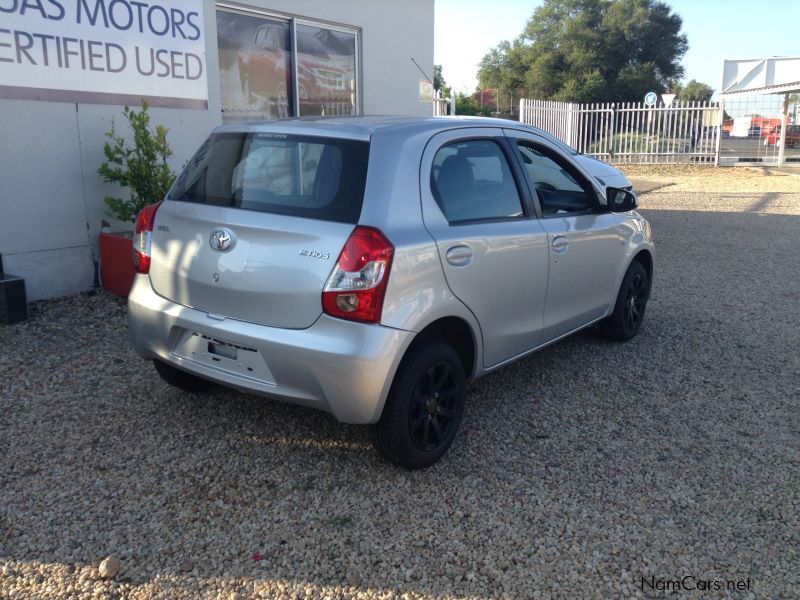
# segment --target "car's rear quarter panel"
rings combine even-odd
[[[476,341],[481,339],[478,322],[466,306],[452,294],[445,279],[435,241],[425,228],[422,217],[420,186],[427,184],[420,176],[420,161],[425,147],[436,132],[426,131],[408,135],[404,131],[378,132],[372,136],[368,179],[360,223],[380,228],[395,246],[395,253],[381,320],[383,325],[419,333],[437,320],[448,317],[462,318],[469,326]],[[481,343],[476,343],[476,364],[480,364],[482,350]]]

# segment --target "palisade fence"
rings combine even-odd
[[[450,99],[440,98],[434,98],[432,102],[433,102],[433,116],[447,116],[449,112]]]
[[[543,129],[582,153],[615,163],[718,163],[723,109],[717,102],[689,102],[669,106],[648,107],[642,103],[606,103],[586,104],[536,100],[522,98],[520,102],[520,121]]]
[[[441,90],[436,90],[432,101],[433,107],[433,116],[446,116],[450,113],[450,108],[451,98],[446,98],[442,97]]]

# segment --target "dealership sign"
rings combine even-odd
[[[0,98],[6,98],[113,104],[137,104],[145,98],[151,105],[206,109],[208,95],[203,24],[203,0],[190,0],[150,2],[133,0],[0,0]]]

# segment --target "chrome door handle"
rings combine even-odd
[[[457,245],[448,249],[446,253],[446,258],[449,263],[454,266],[466,266],[470,264],[473,256],[471,248],[465,245]]]
[[[559,235],[554,237],[551,243],[553,250],[557,253],[565,253],[568,249],[569,244],[568,239],[564,236]]]

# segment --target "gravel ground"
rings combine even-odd
[[[611,344],[586,331],[475,383],[469,390],[466,417],[452,450],[438,466],[412,474],[382,464],[370,445],[368,429],[340,424],[325,414],[227,391],[197,397],[168,388],[128,347],[124,303],[104,293],[33,304],[29,322],[0,330],[0,598],[100,597],[161,598],[203,597],[510,598],[578,598],[663,597],[641,580],[659,585],[691,575],[687,582],[742,580],[748,591],[684,591],[678,598],[797,598],[800,587],[800,323],[799,194],[786,182],[788,192],[736,181],[734,193],[675,191],[646,169],[634,174],[642,205],[657,237],[657,276],[643,331],[630,344]],[[729,170],[700,174],[724,187]]]
[[[741,166],[725,168],[716,168],[707,166],[677,165],[616,165],[637,183],[636,190],[656,190],[672,193],[679,192],[746,193],[753,195],[772,192],[785,193],[800,193],[800,164],[781,168],[769,167],[749,167]]]

